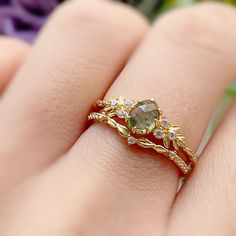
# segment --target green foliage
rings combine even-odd
[[[166,11],[179,7],[185,6],[199,2],[203,2],[206,0],[124,0],[123,2],[133,6],[143,13],[148,19],[153,20],[157,16],[163,12]],[[235,5],[236,7],[236,0],[214,0],[218,2],[223,2],[228,4]]]
[[[236,0],[223,0],[224,3],[233,4],[231,5],[236,5]]]
[[[234,81],[231,85],[226,91],[227,94],[232,96],[236,96],[236,81]]]

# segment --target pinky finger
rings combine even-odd
[[[194,228],[196,229],[192,236],[202,235],[212,235],[216,236],[227,235],[236,235],[236,228],[235,224],[236,212],[236,190],[235,186],[236,180],[236,154],[235,150],[236,142],[236,128],[235,124],[236,116],[236,103],[233,107],[231,110],[208,146],[205,152],[201,158],[198,167],[190,180],[186,184],[177,199],[172,216],[172,222],[171,233],[172,231],[174,236],[183,226],[183,222],[179,219],[183,217],[187,218],[184,222],[186,232]]]

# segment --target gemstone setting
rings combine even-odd
[[[115,99],[111,101],[111,106],[114,108],[118,106],[119,104],[119,100],[117,99]]]
[[[153,133],[154,135],[157,139],[162,139],[163,137],[163,131],[160,129],[156,129],[156,131],[155,129]]]
[[[151,132],[156,126],[156,122],[160,117],[160,113],[157,105],[154,101],[148,100],[143,100],[145,101],[138,102],[129,113],[129,117],[128,124],[131,129],[135,133],[143,134]]]
[[[137,140],[132,136],[129,136],[127,140],[128,144],[131,145],[135,144]]]
[[[134,103],[134,101],[130,99],[126,99],[124,103],[125,105],[126,106],[131,107]]]
[[[171,140],[175,140],[177,138],[177,134],[175,130],[170,130],[169,132],[169,136]]]
[[[163,117],[161,121],[161,122],[163,126],[163,127],[168,128],[169,124],[169,123],[166,117]]]
[[[117,111],[117,116],[120,118],[125,118],[127,114],[126,110],[122,109],[121,109]]]

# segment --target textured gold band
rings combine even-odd
[[[97,120],[108,125],[113,128],[117,129],[119,134],[123,137],[126,138],[129,145],[133,145],[135,144],[141,147],[152,149],[166,157],[170,160],[175,163],[177,167],[181,170],[181,173],[185,175],[189,174],[197,161],[197,159],[191,149],[187,145],[184,139],[185,139],[183,135],[178,133],[179,127],[170,123],[167,118],[163,117],[162,111],[154,100],[137,101],[121,97],[119,98],[114,98],[96,101],[96,111],[92,112],[88,117],[89,120]]]

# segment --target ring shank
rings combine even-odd
[[[133,110],[139,103],[139,101],[134,102],[132,106],[128,107],[125,105],[125,101],[128,101],[123,98],[116,99],[112,98],[103,101],[101,100],[96,101],[96,106],[102,109],[95,112],[91,112],[88,117],[88,120],[95,120],[104,123],[113,128],[117,130],[120,135],[127,140],[130,145],[136,144],[140,147],[147,149],[151,149],[160,154],[164,157],[170,160],[177,166],[181,173],[181,175],[188,175],[192,170],[197,161],[197,159],[194,154],[192,150],[189,148],[184,140],[184,136],[178,134],[175,139],[164,142],[164,138],[168,140],[167,132],[172,131],[173,133],[173,129],[178,129],[178,126],[170,125],[165,127],[159,124],[161,122],[157,120],[157,126],[159,130],[161,128],[165,135],[163,138],[163,145],[155,142],[151,140],[145,135],[135,135],[132,129],[128,126],[122,124],[125,122],[118,122],[123,118],[127,123],[127,118],[129,113],[127,111],[126,117],[120,117],[118,112],[122,109],[129,109],[129,112]],[[173,145],[170,144],[172,140]],[[115,104],[115,107],[111,106]]]

